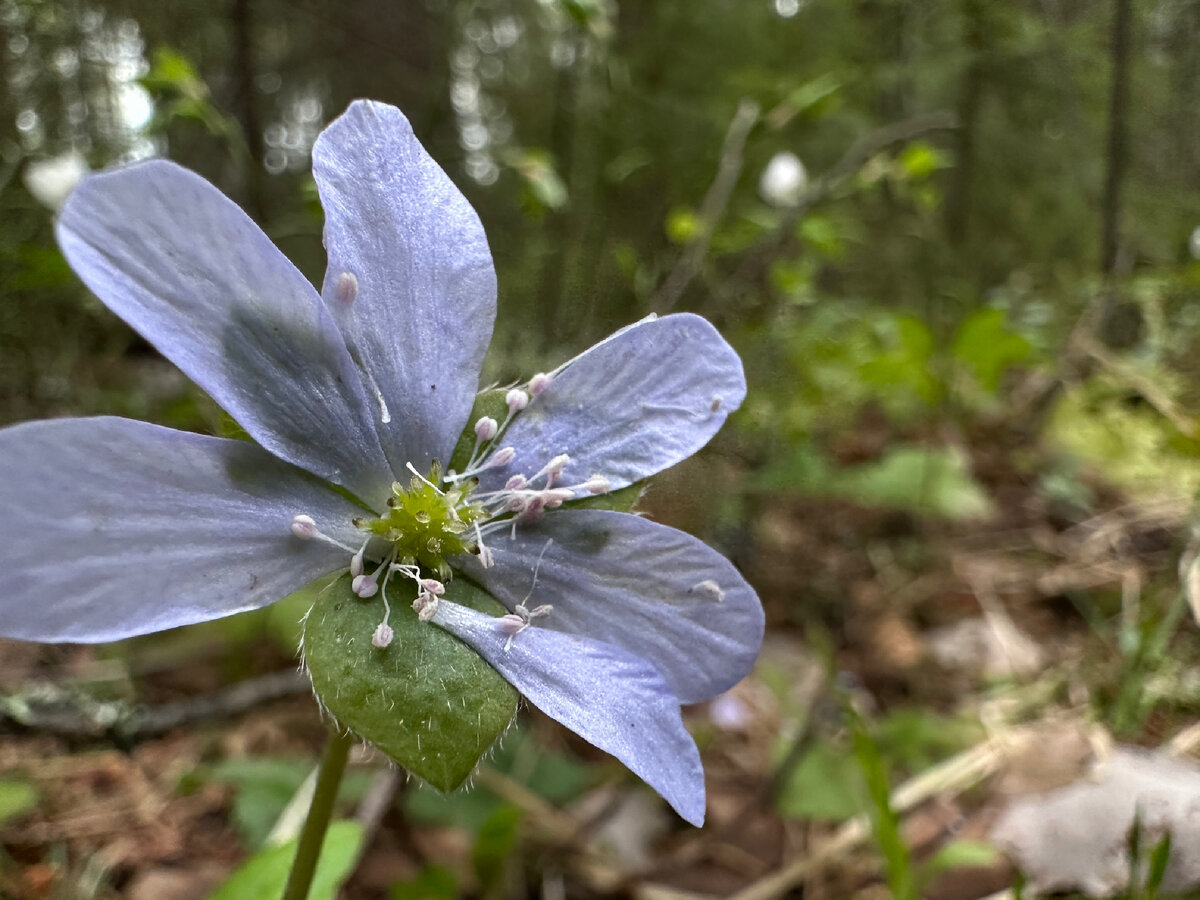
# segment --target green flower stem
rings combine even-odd
[[[331,736],[320,767],[312,801],[300,835],[296,855],[281,900],[307,900],[313,878],[353,740],[350,735],[334,731]]]

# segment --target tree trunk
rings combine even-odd
[[[1120,260],[1120,212],[1121,192],[1128,166],[1128,135],[1129,61],[1132,38],[1132,0],[1115,0],[1111,40],[1111,76],[1107,154],[1107,168],[1102,210],[1101,254],[1101,271],[1107,280],[1116,274]]]

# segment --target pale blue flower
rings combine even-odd
[[[482,226],[464,197],[421,147],[401,112],[386,105],[358,101],[320,136],[314,148],[314,173],[326,214],[327,275],[320,295],[237,206],[199,176],[161,160],[86,178],[63,208],[56,230],[66,259],[95,294],[211,395],[260,445],[191,434],[116,417],[41,421],[0,429],[0,635],[36,641],[108,642],[261,607],[347,566],[368,598],[394,573],[421,583],[418,611],[472,646],[538,708],[623,761],[694,824],[704,820],[704,780],[698,753],[680,718],[680,706],[720,694],[747,673],[762,641],[763,617],[757,596],[726,559],[686,534],[630,514],[572,507],[570,500],[631,485],[685,458],[706,443],[745,396],[741,361],[708,323],[692,314],[645,320],[618,332],[562,367],[509,393],[510,417],[476,422],[479,441],[469,472],[441,474],[432,464],[447,460],[469,420],[495,313],[495,274]],[[427,560],[405,555],[386,504],[415,472],[463,528],[461,551],[444,561],[482,584],[512,612],[497,619],[451,602]]]

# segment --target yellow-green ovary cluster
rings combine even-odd
[[[451,575],[447,559],[462,553],[476,552],[474,523],[486,515],[482,505],[469,502],[468,496],[475,485],[453,487],[444,491],[437,488],[441,472],[436,465],[427,480],[413,476],[407,488],[399,482],[393,484],[393,497],[388,499],[386,512],[378,518],[367,518],[355,520],[358,527],[391,543],[395,553],[394,562],[406,565],[416,565],[436,573],[443,581]]]

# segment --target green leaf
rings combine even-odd
[[[790,92],[786,101],[796,115],[808,113],[816,113],[841,89],[841,85],[837,78],[831,73],[824,73],[816,78],[801,85]]]
[[[1163,882],[1168,864],[1170,860],[1172,840],[1171,832],[1167,830],[1159,841],[1151,850],[1147,875],[1145,884],[1146,888],[1147,900],[1154,900]]]
[[[208,900],[270,900],[281,897],[296,851],[295,840],[264,850],[250,857]],[[333,900],[337,890],[352,872],[358,857],[363,837],[362,826],[350,820],[331,823],[325,839],[307,900]]]
[[[33,785],[25,780],[0,780],[0,824],[16,819],[35,808],[39,799],[37,791]]]
[[[991,504],[986,493],[970,474],[967,461],[962,453],[954,448],[897,447],[890,450],[877,462],[856,467],[840,475],[834,491],[865,505],[895,508],[957,520],[984,517],[991,511]]]
[[[847,701],[843,706],[853,732],[854,753],[865,782],[870,801],[869,810],[874,837],[885,860],[888,884],[895,900],[918,900],[917,886],[910,853],[901,833],[899,817],[891,805],[891,790],[887,770],[878,747],[867,730],[866,725]]]
[[[392,900],[453,900],[460,895],[454,872],[442,865],[430,865],[423,868],[415,878],[395,883],[392,888]]]
[[[778,797],[777,806],[783,815],[791,818],[836,821],[848,819],[863,810],[864,785],[856,760],[844,751],[825,743],[818,743],[806,752],[789,775]]]
[[[516,712],[517,692],[472,649],[435,625],[420,622],[410,607],[416,588],[408,579],[393,579],[389,586],[393,640],[385,650],[372,646],[371,637],[384,615],[379,597],[364,601],[351,592],[348,574],[323,590],[320,581],[306,588],[315,598],[305,624],[303,647],[305,660],[317,697],[341,724],[375,745],[402,766],[442,790],[456,789],[467,779],[477,763],[507,727]],[[447,599],[493,615],[502,615],[506,610],[488,594],[460,578],[447,586]]]
[[[924,884],[940,873],[957,868],[990,866],[998,860],[1001,854],[996,848],[985,842],[964,839],[952,840],[943,846],[921,865],[918,880]]]
[[[1009,366],[1022,362],[1029,358],[1033,351],[1032,345],[1022,336],[1009,330],[1005,313],[1001,309],[985,308],[972,313],[960,326],[953,343],[953,353],[973,375],[982,387],[989,391],[995,391],[999,383],[1000,377]]]
[[[210,776],[213,781],[231,783],[237,790],[233,804],[233,821],[242,837],[245,846],[255,849],[263,845],[278,818],[312,770],[313,760],[275,757],[230,758],[213,766]],[[338,796],[344,800],[361,795],[370,777],[366,772],[349,772],[343,779]]]
[[[842,234],[836,222],[827,216],[813,213],[805,216],[797,227],[798,236],[825,257],[831,259],[838,259],[844,256],[846,247]]]
[[[447,795],[427,785],[417,783],[405,791],[403,799],[405,820],[416,825],[430,825],[476,832],[480,829],[497,809],[505,803],[485,788],[460,791]]]
[[[472,852],[472,864],[482,889],[485,895],[499,883],[505,863],[512,856],[517,843],[522,813],[516,806],[506,805],[495,810],[479,830]]]
[[[935,172],[950,165],[945,154],[939,149],[930,144],[923,141],[914,141],[906,146],[899,155],[898,160],[905,177],[915,180],[927,178]]]
[[[549,152],[540,148],[510,149],[504,156],[504,161],[516,171],[524,183],[526,199],[542,209],[559,209],[567,204],[569,197],[568,188],[556,169],[553,158]]]
[[[185,95],[194,96],[201,96],[206,93],[203,82],[188,59],[176,51],[168,47],[159,47],[154,54],[151,70],[138,81],[149,90],[173,90]]]

